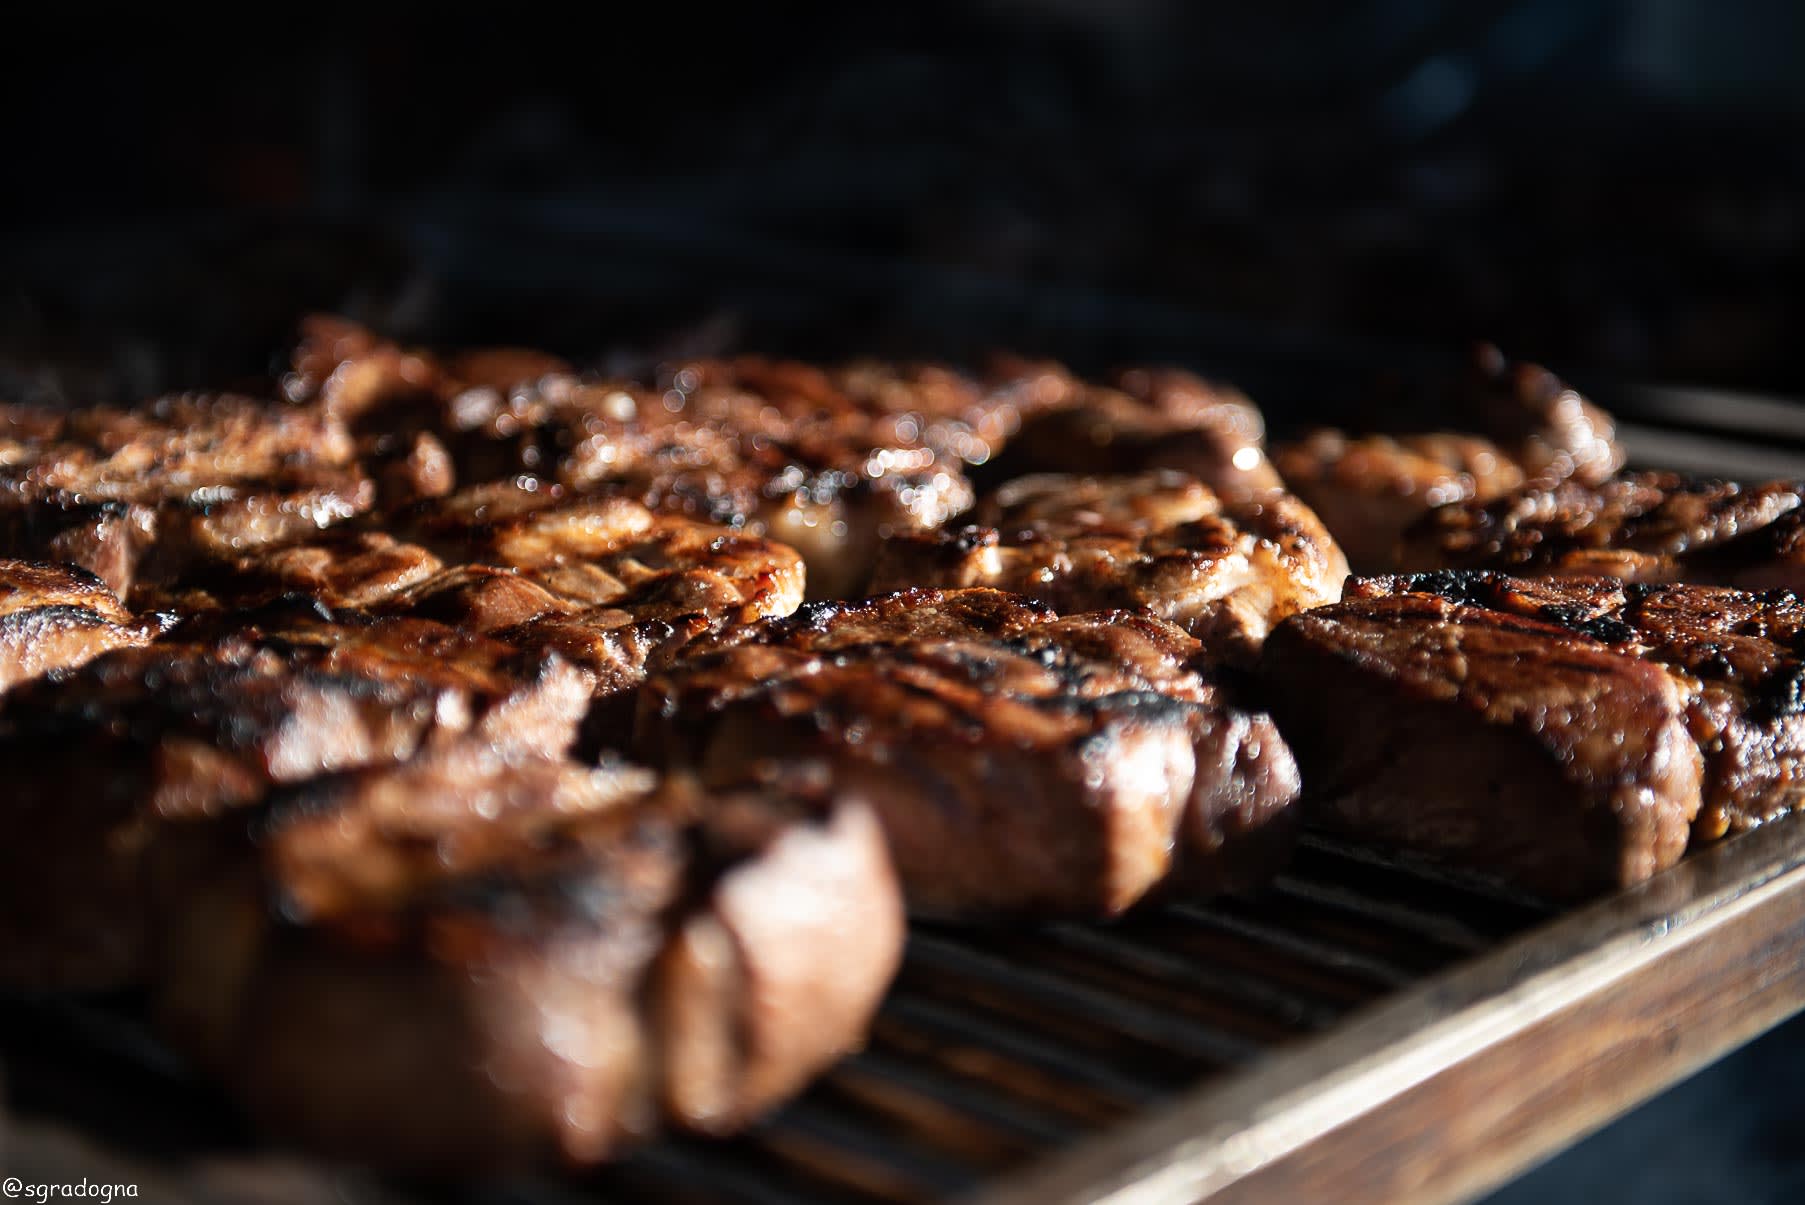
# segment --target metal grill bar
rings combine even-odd
[[[1427,873],[1384,857],[1310,837],[1294,869],[1266,892],[1243,899],[1156,908],[1111,925],[1060,924],[1021,933],[921,925],[913,935],[902,973],[874,1028],[868,1049],[833,1070],[803,1098],[748,1135],[729,1141],[666,1139],[587,1179],[524,1181],[457,1193],[385,1185],[402,1200],[694,1203],[908,1202],[960,1196],[1303,1036],[1329,1029],[1355,1009],[1479,951],[1541,919],[1542,910],[1447,873]],[[195,1141],[255,1160],[223,1110],[146,1031],[131,1001],[80,1006],[14,1000],[1,1006],[0,1056],[26,1081],[72,1065],[56,1057],[31,1059],[27,1049],[83,1048],[80,1091],[47,1095],[39,1083],[21,1082],[17,1098],[80,1131],[95,1128],[79,1101],[132,1078],[193,1100],[205,1139],[183,1128],[158,1135],[163,1147],[145,1156],[166,1174],[192,1153]]]

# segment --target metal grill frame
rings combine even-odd
[[[1059,925],[1020,935],[915,927],[908,963],[871,1042],[770,1123],[731,1143],[668,1139],[595,1176],[454,1187],[396,1184],[257,1147],[120,1004],[0,1000],[5,1047],[69,1075],[67,1095],[89,1093],[114,1130],[55,1108],[0,1121],[0,1165],[25,1179],[136,1183],[142,1200],[177,1202],[525,1203],[960,1199],[969,1205],[1359,1198],[1447,1201],[1485,1191],[1805,1006],[1805,818],[1791,818],[1722,843],[1631,891],[1552,919],[1536,903],[1461,876],[1312,837],[1272,890],[1246,900],[1169,907],[1114,927]],[[1742,477],[1799,471],[1805,418],[1739,410],[1699,399],[1717,435],[1679,434],[1659,406],[1623,429],[1633,460]],[[173,1126],[175,1139],[120,1143],[119,1128]],[[1752,447],[1748,434],[1765,428],[1780,439]]]

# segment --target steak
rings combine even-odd
[[[167,828],[148,859],[161,941],[157,1011],[172,1040],[228,1085],[258,1123],[315,1149],[392,1169],[482,1171],[555,1159],[578,1165],[599,1162],[666,1123],[711,1134],[737,1130],[791,1094],[827,1063],[856,1046],[901,956],[902,906],[878,828],[866,807],[830,799],[818,774],[706,792],[687,779],[657,780],[642,770],[503,756],[479,742],[463,742],[403,765],[324,778],[273,798],[250,817]]]
[[[1011,393],[1039,401],[998,461],[995,478],[1043,473],[1086,474],[1130,474],[1165,468],[1193,475],[1226,499],[1242,501],[1283,485],[1264,452],[1264,423],[1258,409],[1239,392],[1176,369],[1132,369],[1117,375],[1115,388],[1082,382],[1055,364],[1008,363],[1004,367],[1018,379]]]
[[[497,642],[420,620],[355,620],[272,614],[259,624],[242,617],[188,620],[158,644],[112,651],[61,677],[17,686],[0,709],[0,754],[12,768],[7,808],[0,810],[0,845],[15,859],[0,876],[0,981],[30,985],[103,986],[136,979],[144,967],[138,855],[159,825],[253,804],[272,787],[355,766],[398,761],[451,736],[473,732],[503,750],[562,750],[571,743],[589,701],[588,675],[558,658],[531,655]]]
[[[491,352],[477,362],[490,380],[471,381],[470,358],[460,361],[402,350],[355,328],[318,324],[334,337],[303,341],[291,379],[296,396],[320,397],[332,411],[360,414],[373,432],[428,432],[446,448],[464,484],[529,473],[580,490],[606,489],[659,510],[782,540],[799,551],[809,566],[810,588],[823,596],[847,593],[863,582],[882,534],[937,525],[971,504],[962,457],[982,459],[990,453],[984,431],[1001,431],[1008,421],[988,422],[984,394],[946,369],[858,365],[836,374],[793,363],[747,358],[679,366],[660,386],[631,381],[591,382],[569,374],[552,361],[517,352]]]
[[[1173,625],[1118,611],[1059,618],[1049,608],[1001,591],[907,591],[852,604],[809,604],[787,619],[769,620],[699,641],[641,690],[636,746],[658,764],[696,766],[706,780],[733,779],[770,762],[824,759],[835,788],[871,802],[882,822],[913,909],[933,915],[1115,915],[1171,879],[1196,892],[1243,885],[1268,873],[1284,849],[1297,782],[1290,756],[1267,717],[1240,710],[1194,668],[1201,646]]]
[[[141,581],[162,581],[201,559],[228,556],[252,547],[292,540],[360,514],[374,503],[374,487],[352,460],[353,446],[343,426],[322,412],[226,395],[183,395],[163,398],[131,410],[99,408],[71,411],[12,450],[0,472],[0,545],[17,555],[69,562],[94,572],[122,599]]]
[[[1311,816],[1356,836],[1415,850],[1494,873],[1550,897],[1572,897],[1636,882],[1675,862],[1684,852],[1710,773],[1694,736],[1695,690],[1663,665],[1628,654],[1589,635],[1573,613],[1527,615],[1491,606],[1492,593],[1459,574],[1433,584],[1409,579],[1352,580],[1343,602],[1291,617],[1274,629],[1261,654],[1264,697],[1301,766]]]
[[[797,552],[774,541],[650,509],[624,496],[568,496],[563,490],[510,482],[480,487],[412,509],[400,527],[449,559],[461,562],[385,600],[382,606],[484,632],[525,647],[556,650],[592,672],[598,695],[636,686],[648,664],[675,651],[683,642],[719,627],[792,612],[803,598],[804,566]]]
[[[1357,581],[1351,591],[1361,597],[1420,592],[1450,596],[1503,613],[1554,624],[1624,655],[1663,667],[1681,682],[1688,697],[1687,726],[1704,759],[1703,802],[1692,829],[1692,841],[1701,842],[1752,828],[1796,809],[1805,798],[1805,604],[1793,591],[1746,592],[1728,588],[1671,584],[1624,583],[1613,579],[1522,579],[1494,573],[1439,573]]]
[[[1273,623],[1285,616],[1338,598],[1348,565],[1317,517],[1291,496],[1273,492],[1256,501],[1226,501],[1192,477],[1170,470],[1117,477],[1038,475],[1007,482],[978,508],[979,525],[892,537],[881,550],[870,588],[879,593],[915,586],[951,588],[981,586],[1016,592],[1043,601],[1062,614],[1111,609],[1134,610],[1176,623],[1198,638],[1210,655],[1242,663],[1254,655]]]
[[[1402,532],[1434,507],[1473,500],[1488,501],[1531,482],[1550,486],[1569,479],[1593,485],[1610,477],[1624,462],[1611,417],[1538,365],[1508,363],[1495,349],[1481,348],[1469,383],[1444,402],[1444,410],[1469,416],[1484,434],[1423,433],[1351,435],[1336,429],[1321,429],[1275,449],[1274,460],[1285,482],[1326,521],[1357,572],[1394,568]]]
[[[1684,581],[1759,590],[1805,588],[1805,482],[1773,481],[1749,485],[1656,472],[1637,472],[1594,485],[1573,481],[1521,489],[1485,503],[1474,500],[1435,509],[1411,528],[1403,543],[1401,565],[1405,570],[1490,569],[1531,576],[1610,576],[1637,582]]]
[[[55,671],[71,670],[110,650],[146,644],[156,633],[156,621],[137,621],[97,577],[77,567],[0,558],[0,695],[21,683]]]

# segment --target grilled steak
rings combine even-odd
[[[876,824],[863,806],[829,803],[818,777],[706,793],[684,779],[658,782],[642,771],[502,755],[468,741],[403,766],[323,779],[272,800],[251,818],[169,828],[149,860],[164,933],[159,1012],[173,1038],[228,1084],[261,1124],[314,1148],[393,1168],[487,1169],[555,1158],[594,1164],[666,1122],[714,1134],[739,1128],[793,1092],[826,1063],[856,1045],[900,958],[901,903]]]
[[[797,554],[783,545],[677,516],[660,515],[625,497],[572,496],[560,488],[517,479],[470,488],[407,508],[386,522],[410,541],[386,533],[340,528],[299,543],[266,548],[196,567],[167,589],[143,595],[149,605],[185,613],[259,606],[299,596],[338,612],[360,611],[433,620],[537,650],[555,649],[592,673],[597,694],[611,694],[637,684],[648,661],[719,625],[789,613],[802,600],[804,568]]]
[[[1081,382],[1056,365],[1007,364],[1006,368],[1018,380],[1011,393],[1038,399],[1037,411],[1024,417],[1020,431],[998,460],[996,477],[1046,473],[1087,474],[1128,474],[1165,468],[1191,474],[1227,499],[1241,501],[1282,486],[1264,451],[1264,424],[1259,412],[1241,393],[1175,369],[1133,369],[1118,375],[1115,389]]]
[[[212,634],[208,619],[182,625],[163,643],[111,652],[56,681],[42,680],[12,690],[0,712],[0,755],[11,768],[7,807],[0,811],[0,844],[14,859],[0,876],[0,978],[12,983],[98,985],[127,981],[140,973],[143,950],[137,854],[158,824],[254,803],[274,784],[297,782],[334,769],[400,760],[449,735],[473,731],[502,749],[560,751],[570,744],[590,697],[587,674],[558,658],[535,657],[502,644],[419,620],[355,621],[272,615],[267,622]]]
[[[698,766],[706,778],[733,778],[768,760],[825,758],[836,788],[869,800],[879,813],[913,907],[930,914],[1118,914],[1175,873],[1197,891],[1239,884],[1268,872],[1285,836],[1297,780],[1289,755],[1267,718],[1237,710],[1188,665],[1200,652],[1196,641],[1160,620],[1118,612],[1058,618],[1048,609],[997,590],[907,591],[854,604],[807,604],[793,616],[732,630],[691,647],[672,669],[653,676],[640,694],[638,748],[661,764]]]
[[[1226,502],[1190,475],[1166,471],[1118,477],[1029,476],[1005,484],[976,511],[982,525],[893,537],[883,545],[871,586],[873,593],[924,587],[993,587],[1037,598],[1063,614],[1118,608],[1139,611],[1176,623],[1201,640],[1210,655],[1241,662],[1254,654],[1273,623],[1287,615],[1337,599],[1348,565],[1316,516],[1291,496],[1272,492],[1257,502]]]
[[[235,608],[255,608],[294,596],[313,600],[336,612],[375,608],[443,570],[444,563],[425,548],[381,532],[342,526],[301,541],[256,548],[242,553],[197,562],[164,586],[140,589],[136,598],[143,609],[189,614]]]
[[[1415,593],[1433,594],[1556,625],[1624,655],[1662,666],[1679,679],[1687,694],[1687,725],[1704,758],[1703,804],[1693,826],[1693,841],[1706,841],[1755,826],[1797,808],[1805,796],[1805,601],[1791,591],[1756,593],[1707,586],[1626,583],[1611,579],[1530,580],[1493,573],[1437,573],[1358,581],[1351,592],[1360,597]]]
[[[1402,531],[1432,508],[1473,499],[1488,501],[1530,482],[1551,485],[1570,479],[1585,483],[1602,482],[1623,464],[1610,417],[1539,366],[1507,363],[1494,349],[1481,349],[1472,383],[1449,409],[1472,416],[1484,436],[1443,433],[1351,436],[1339,430],[1320,430],[1275,449],[1274,460],[1283,479],[1328,524],[1356,570],[1367,572],[1394,567]]]
[[[226,396],[186,395],[161,399],[134,410],[74,410],[11,451],[0,473],[0,545],[15,554],[69,562],[95,572],[117,594],[125,598],[137,582],[167,578],[200,559],[231,555],[251,547],[291,540],[362,513],[374,500],[374,486],[352,462],[352,443],[341,425],[321,412]]]
[[[1408,571],[1483,568],[1527,575],[1610,576],[1638,582],[1683,581],[1758,589],[1805,587],[1805,482],[1777,481],[1748,485],[1662,473],[1628,473],[1595,486],[1572,481],[1520,490],[1489,502],[1470,501],[1433,510],[1406,534],[1400,563]]]
[[[556,650],[594,673],[599,695],[636,686],[649,662],[673,652],[685,641],[721,626],[791,613],[802,600],[804,571],[799,555],[783,544],[678,516],[656,513],[625,497],[569,497],[556,488],[526,489],[516,482],[476,488],[411,510],[402,528],[458,564],[387,599],[383,607],[449,622],[527,647]]]
[[[336,351],[317,355],[305,341],[293,376],[297,396],[323,396],[333,410],[378,415],[381,431],[428,431],[450,452],[459,481],[472,483],[526,473],[587,491],[601,486],[660,510],[779,539],[800,551],[808,565],[810,589],[821,595],[844,594],[864,582],[880,535],[936,525],[969,505],[972,491],[962,472],[962,459],[988,456],[986,431],[1008,422],[988,422],[983,394],[947,370],[858,365],[833,375],[801,365],[750,359],[682,365],[658,388],[631,382],[587,382],[521,353],[489,353],[489,382],[471,382],[469,365],[401,350],[354,329],[324,342]],[[535,374],[504,385],[505,376],[530,369]]]
[[[1313,815],[1356,835],[1424,852],[1494,872],[1550,896],[1568,897],[1635,882],[1675,862],[1684,851],[1709,773],[1693,736],[1694,702],[1689,684],[1662,666],[1621,652],[1553,613],[1526,615],[1493,607],[1489,591],[1469,592],[1464,578],[1451,575],[1438,591],[1405,579],[1363,585],[1356,579],[1343,602],[1292,617],[1273,630],[1260,665],[1268,704],[1299,759]]]
[[[18,684],[54,671],[75,668],[110,650],[141,645],[155,636],[155,622],[137,622],[98,577],[72,566],[0,558],[0,695]]]

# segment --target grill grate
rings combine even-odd
[[[1353,1011],[1521,932],[1547,915],[1538,904],[1456,877],[1315,837],[1307,837],[1291,869],[1266,891],[1244,898],[1157,908],[1109,926],[1063,924],[1008,934],[920,924],[866,1049],[835,1068],[799,1100],[750,1134],[728,1141],[669,1138],[583,1180],[538,1180],[460,1191],[448,1199],[479,1205],[525,1202],[694,1203],[905,1202],[953,1198],[1142,1112],[1291,1040],[1326,1030]],[[0,1057],[10,1069],[15,1112],[33,1133],[46,1129],[79,1132],[159,1180],[194,1166],[240,1168],[263,1158],[215,1098],[145,1033],[131,1000],[72,1005],[14,999],[0,1006]],[[289,1200],[311,1200],[306,1185],[351,1202],[446,1199],[443,1193],[358,1181],[312,1169],[289,1173]]]

